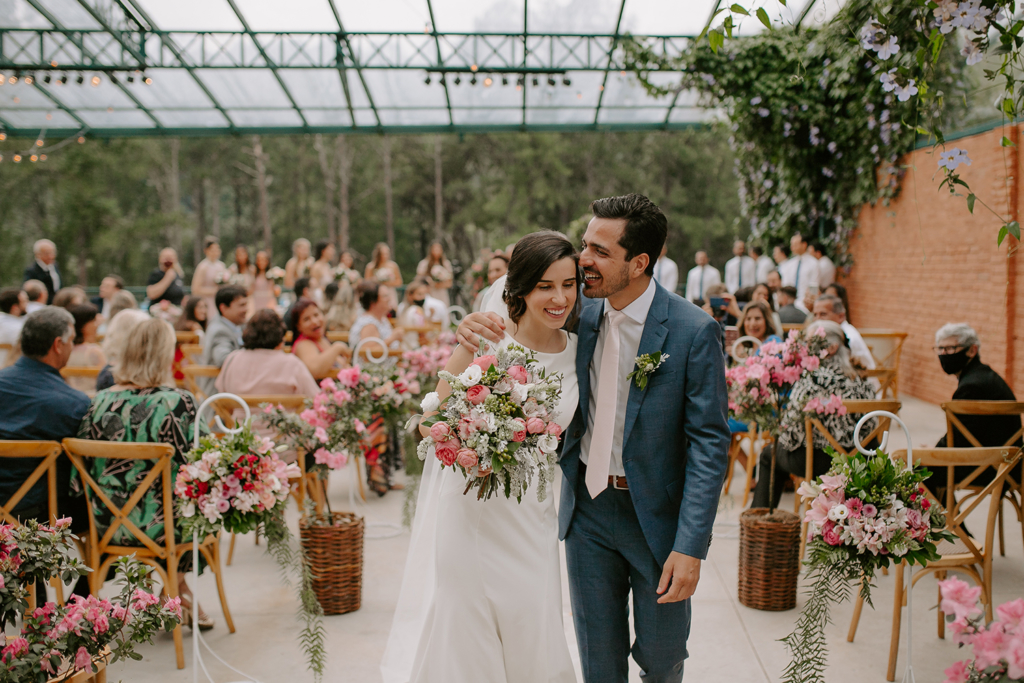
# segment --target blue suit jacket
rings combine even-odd
[[[658,562],[663,564],[672,550],[701,559],[706,558],[726,470],[730,433],[727,422],[727,396],[724,359],[717,322],[696,306],[658,285],[642,334],[638,355],[662,351],[670,356],[650,378],[645,391],[630,382],[624,429],[622,458],[631,497],[646,540]],[[566,435],[560,462],[564,475],[559,514],[560,538],[564,539],[572,524],[580,465],[580,441],[586,429],[591,389],[590,372],[605,300],[586,302],[580,319],[577,364],[580,404]]]

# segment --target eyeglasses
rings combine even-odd
[[[965,347],[958,345],[953,346],[934,346],[933,348],[938,355],[950,355],[956,353]]]

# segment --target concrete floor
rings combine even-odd
[[[790,632],[798,611],[774,613],[756,611],[739,605],[736,596],[738,543],[736,522],[740,509],[741,473],[731,495],[723,498],[714,540],[693,604],[693,622],[685,680],[705,682],[777,682],[789,657],[779,640]],[[211,576],[200,579],[199,598],[218,626],[205,637],[224,660],[262,683],[312,681],[312,676],[305,670],[297,641],[296,602],[293,591],[283,586],[273,561],[250,538],[239,538],[233,566],[225,568],[228,596],[237,632],[227,633]],[[393,538],[366,540],[362,609],[354,613],[326,618],[329,658],[327,681],[334,683],[372,683],[380,680],[379,668],[402,575],[409,536],[404,531]],[[878,576],[874,610],[865,609],[855,644],[845,640],[853,605],[843,605],[834,611],[829,633],[830,653],[829,683],[884,681],[891,625],[893,576]],[[914,665],[917,682],[941,681],[943,669],[967,654],[952,642],[936,638],[934,608],[937,593],[933,578],[922,579],[914,594]],[[141,647],[143,661],[113,665],[108,680],[141,683],[185,682],[193,680],[191,648],[186,648],[186,670],[175,669],[173,643],[169,635],[160,635],[152,646]],[[994,568],[996,604],[1024,595],[1024,550],[1019,525],[1008,509],[1006,557],[996,557]],[[907,398],[901,411],[917,445],[932,444],[946,429],[939,407]],[[371,524],[400,522],[403,494],[392,493],[358,508]],[[336,509],[348,507],[350,477],[344,474],[333,479],[330,496]],[[244,679],[206,656],[213,679],[219,683]],[[563,588],[564,620],[572,654],[576,658],[567,588]],[[903,646],[896,680],[901,680],[906,660]],[[891,447],[903,447],[906,439],[894,433]],[[634,664],[630,682],[641,680]],[[289,520],[296,529],[297,514],[292,510]],[[383,528],[370,528],[369,533],[388,532]],[[793,504],[789,493],[781,506]]]

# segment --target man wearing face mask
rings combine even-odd
[[[995,400],[1016,401],[1015,395],[1003,378],[981,361],[979,351],[980,343],[976,331],[965,323],[951,323],[945,325],[935,333],[935,349],[943,371],[958,378],[958,386],[952,396],[952,400]],[[1013,415],[956,415],[965,427],[985,446],[996,447],[1004,445],[1021,427],[1020,417]],[[953,447],[970,447],[973,446],[959,430],[955,430]],[[973,467],[957,468],[956,474],[958,479],[973,472]],[[990,470],[977,479],[975,483],[984,484],[982,478],[987,476],[989,481],[994,471]],[[945,447],[947,439],[943,437],[938,443],[937,447]]]

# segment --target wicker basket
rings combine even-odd
[[[800,521],[798,516],[790,512],[776,509],[769,519],[767,508],[752,508],[740,514],[740,532],[738,586],[739,601],[747,607],[768,611],[782,611],[792,609],[796,606],[797,583],[799,572]]]
[[[363,559],[364,519],[352,513],[333,512],[333,526],[312,523],[305,517],[300,523],[300,537],[314,576],[313,588],[325,614],[329,615],[346,613],[358,610],[361,604],[361,594]]]

